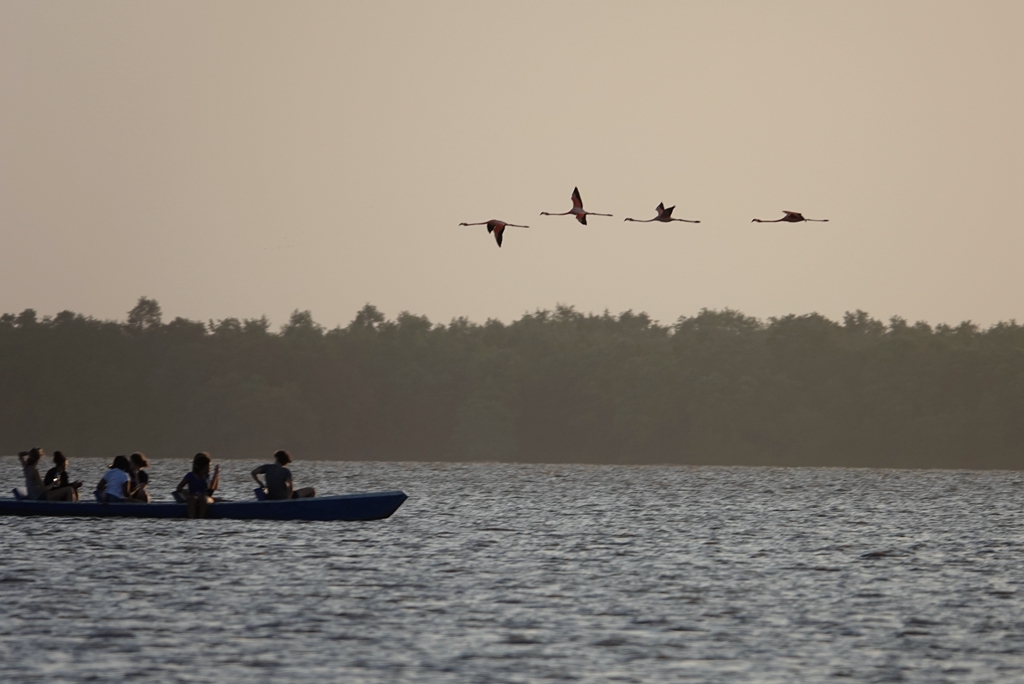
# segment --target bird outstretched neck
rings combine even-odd
[[[586,217],[589,215],[610,217],[612,214],[604,214],[593,212],[589,212],[583,209],[583,203],[578,188],[574,188],[571,198],[573,206],[569,211],[560,213],[544,212],[539,213],[542,216],[558,216],[571,215],[575,217],[580,224],[587,225]]]
[[[526,225],[512,224],[496,219],[492,219],[487,221],[474,223],[461,222],[459,226],[474,226],[483,225],[487,227],[487,232],[492,233],[499,248],[502,246],[504,229],[508,227],[515,227],[530,228]]]
[[[656,215],[653,219],[642,220],[630,218],[626,218],[625,221],[642,222],[669,222],[676,221],[692,223],[700,223],[700,220],[690,220],[678,218],[672,218],[672,214],[676,206],[665,208],[664,203],[660,203],[655,209]]]
[[[685,222],[697,224],[701,222],[698,220],[690,220],[678,218],[655,218],[644,220],[639,219],[629,218],[624,219],[624,221],[641,222],[674,222],[672,221]]]
[[[790,222],[792,223],[810,221],[819,222],[828,222],[828,219],[810,219],[806,218],[799,212],[788,211],[784,210],[783,212],[784,216],[778,219],[772,220],[752,219],[752,222],[764,223],[783,222]]]

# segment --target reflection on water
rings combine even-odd
[[[160,681],[338,681],[533,682],[537,681],[724,682],[861,681],[955,682],[1024,681],[1024,475],[1010,472],[949,472],[794,469],[297,462],[293,468],[298,485],[316,484],[323,494],[401,488],[411,497],[391,520],[361,523],[0,518],[0,681],[104,681],[123,676]],[[236,499],[251,496],[250,462],[227,462],[223,488]],[[153,465],[154,493],[165,497],[188,466],[182,461]],[[100,461],[74,460],[71,474],[93,483],[102,473]],[[16,461],[2,459],[2,492],[19,483]]]

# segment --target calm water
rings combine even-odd
[[[1024,473],[458,464],[298,463],[293,467],[298,485],[316,484],[324,494],[402,488],[411,498],[390,520],[365,523],[0,519],[0,681],[99,681],[125,677],[139,681],[590,682],[786,682],[801,681],[1024,682]],[[224,490],[238,499],[252,494],[246,476],[255,463],[227,462]],[[187,467],[184,461],[154,465],[154,491],[168,492]],[[71,473],[93,484],[102,473],[100,462],[77,459]],[[2,492],[19,483],[16,461],[0,458]]]

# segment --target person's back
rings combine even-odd
[[[266,495],[268,499],[275,500],[292,499],[293,488],[293,484],[291,472],[287,467],[275,462],[261,466],[257,469],[259,473],[264,475],[266,483]]]
[[[292,461],[288,452],[282,450],[274,454],[275,463],[260,465],[252,471],[252,478],[266,491],[266,498],[272,500],[282,500],[296,498],[306,498],[315,496],[315,490],[311,487],[294,490],[291,472],[286,466]],[[262,482],[259,478],[261,474],[265,476],[266,483]]]
[[[130,462],[126,456],[119,454],[115,459],[97,486],[97,492],[103,502],[114,503],[123,502],[130,498],[131,494]]]

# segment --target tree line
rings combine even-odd
[[[911,324],[897,317],[884,324],[857,310],[837,322],[816,314],[758,320],[731,310],[707,310],[662,326],[642,313],[584,314],[567,305],[526,314],[514,322],[453,320],[447,326],[404,311],[391,321],[369,303],[344,327],[325,330],[308,311],[298,311],[275,333],[266,318],[201,322],[178,318],[164,324],[158,302],[142,297],[124,321],[102,321],[68,311],[40,319],[34,310],[0,316],[0,454],[40,445],[79,457],[143,451],[155,457],[188,457],[200,450],[222,457],[265,458],[279,448],[305,458],[360,460],[437,460],[991,468],[1021,468],[1024,443],[1024,328],[1010,321],[983,330],[968,322],[956,326]]]

